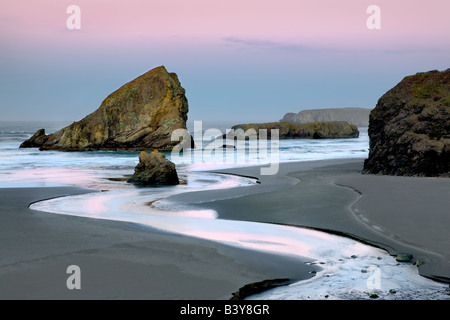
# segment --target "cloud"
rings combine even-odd
[[[257,48],[269,50],[274,50],[289,51],[298,52],[315,51],[320,49],[315,47],[298,44],[291,44],[273,41],[268,40],[252,39],[247,39],[232,37],[227,37],[222,39],[228,43],[254,48]]]
[[[449,47],[447,44],[436,45],[432,46],[415,45],[403,45],[399,44],[394,48],[388,43],[379,46],[375,46],[366,44],[360,44],[356,43],[351,46],[319,46],[307,45],[292,43],[287,43],[268,40],[239,38],[237,37],[226,37],[221,39],[229,44],[247,48],[277,52],[309,53],[326,54],[380,55],[395,56],[401,57],[405,56],[429,54],[444,54],[448,53]]]
[[[233,43],[237,44],[241,44],[249,46],[259,46],[257,47],[266,46],[272,46],[276,44],[276,42],[264,40],[252,39],[244,39],[233,37],[227,37],[223,39],[224,41]]]

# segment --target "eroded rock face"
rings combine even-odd
[[[42,150],[84,151],[101,150],[129,150],[134,151],[158,149],[162,151],[172,149],[178,142],[171,142],[171,134],[176,129],[186,129],[188,105],[184,89],[175,73],[168,73],[163,65],[151,70],[126,84],[108,96],[97,110],[83,119],[73,123],[57,132],[46,136],[38,131],[39,135],[23,143],[20,147],[38,147]]]
[[[179,181],[176,169],[175,164],[168,160],[163,153],[157,152],[147,153],[142,151],[139,156],[139,162],[135,169],[134,175],[127,182],[146,186],[155,185],[175,185],[179,184]]]
[[[381,97],[370,115],[370,120],[368,132],[370,140],[370,150],[369,157],[364,164],[364,173],[411,176],[435,176],[448,177],[450,168],[450,68],[443,72],[433,71],[418,74],[404,78],[400,83]]]
[[[235,130],[241,129],[245,132],[250,129],[254,129],[258,135],[260,129],[266,129],[268,138],[270,138],[271,129],[279,129],[279,139],[327,139],[350,138],[359,138],[359,132],[357,127],[345,121],[332,121],[330,122],[315,122],[303,124],[283,122],[264,123],[256,124],[242,124],[231,127]]]

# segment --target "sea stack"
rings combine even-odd
[[[145,152],[141,152],[139,156],[139,162],[135,169],[134,175],[127,182],[146,186],[155,185],[175,185],[179,184],[179,179],[176,170],[175,164],[168,160],[163,153],[156,151],[149,153]]]
[[[364,173],[406,176],[421,176],[450,177],[450,68],[445,71],[434,71],[408,76],[380,98],[375,108],[371,111],[368,131],[370,142],[370,153],[364,164]]]
[[[160,66],[127,83],[107,97],[98,109],[81,120],[73,123],[57,132],[48,135],[41,129],[33,137],[21,144],[20,148],[33,147],[38,147],[43,150],[82,151],[107,150],[127,150],[132,151],[153,150],[170,151],[179,141],[171,141],[171,133],[177,129],[186,129],[186,125],[188,109],[188,102],[185,96],[185,91],[175,73],[169,73],[164,66]]]

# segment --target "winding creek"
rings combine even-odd
[[[59,198],[37,202],[31,205],[30,209],[60,214],[138,223],[161,230],[218,242],[251,250],[256,250],[299,258],[299,263],[304,263],[306,257],[308,262],[321,268],[312,278],[274,289],[249,297],[248,299],[366,299],[377,296],[382,299],[449,299],[445,285],[420,276],[417,271],[417,267],[411,264],[400,264],[385,251],[348,238],[310,229],[272,224],[218,219],[215,210],[187,210],[170,205],[170,196],[182,192],[193,192],[207,189],[222,189],[255,184],[255,180],[242,177],[202,172],[197,172],[190,175],[190,181],[182,188],[162,188],[120,189]],[[164,206],[161,205],[160,199],[164,199]]]

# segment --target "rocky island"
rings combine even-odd
[[[370,141],[370,153],[364,164],[364,173],[406,176],[431,176],[450,177],[450,68],[445,71],[432,71],[405,77],[404,79],[380,98],[376,106],[371,112],[368,132]]]
[[[287,113],[280,122],[304,123],[317,122],[342,121],[346,121],[359,127],[367,127],[369,120],[370,109],[362,108],[327,108],[325,109],[321,109],[303,110],[297,113]]]
[[[98,109],[81,120],[73,123],[57,132],[47,135],[44,129],[38,130],[31,138],[20,145],[20,148],[37,147],[41,150],[80,151],[111,150],[127,150],[131,151],[154,150],[169,151],[179,142],[171,142],[171,133],[177,129],[186,129],[186,125],[188,109],[188,102],[185,96],[185,91],[175,73],[169,73],[163,65],[151,70],[126,84],[108,96],[102,103]]]
[[[267,138],[271,138],[270,133],[272,129],[279,129],[279,139],[328,139],[351,138],[359,138],[359,132],[357,127],[345,121],[332,121],[330,122],[315,122],[303,124],[284,122],[261,123],[257,124],[240,124],[232,127],[233,130],[241,129],[245,132],[249,129],[254,129],[258,135],[260,129],[267,129]]]

